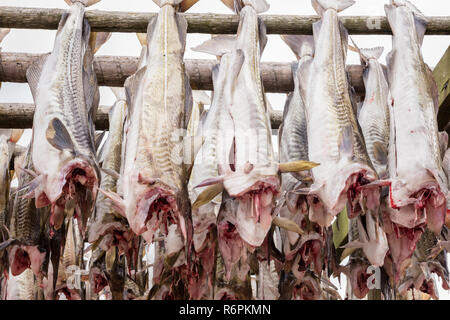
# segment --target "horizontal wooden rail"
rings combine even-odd
[[[56,29],[65,9],[31,8],[3,6],[0,9],[0,28],[47,29]],[[116,12],[111,11],[88,10],[85,16],[89,21],[93,31],[126,32],[146,32],[147,26],[150,19],[155,13]],[[188,22],[188,33],[220,34],[234,34],[237,30],[240,16],[231,14],[195,13],[186,13],[185,16]],[[318,20],[319,16],[273,15],[261,15],[266,25],[268,34],[312,34],[312,24]],[[342,21],[350,34],[391,34],[391,30],[385,16],[341,16]],[[427,35],[450,35],[450,16],[435,16],[428,17],[429,23],[427,29]]]
[[[99,85],[104,86],[118,87],[123,86],[125,79],[136,71],[138,62],[138,57],[112,56],[97,56],[94,61],[94,67],[96,72]],[[261,74],[265,91],[269,93],[288,93],[293,91],[292,65],[289,63],[284,63],[266,62],[261,64]],[[2,52],[0,55],[0,82],[27,82],[26,75],[26,70],[40,55],[35,54],[13,53]],[[212,90],[212,68],[219,62],[212,60],[186,60],[185,63],[187,72],[189,75],[191,87],[195,90]],[[351,65],[347,67],[351,77],[351,84],[355,89],[356,93],[360,95],[364,94],[364,84],[362,78],[362,67],[358,65]]]
[[[26,103],[0,103],[0,128],[28,129],[32,127],[35,105]],[[95,121],[96,130],[108,130],[109,126],[108,113],[110,106],[99,106]],[[272,129],[278,129],[282,121],[282,111],[273,111],[271,115]]]

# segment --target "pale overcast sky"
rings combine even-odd
[[[56,30],[25,30],[13,29],[0,45],[3,51],[10,52],[45,53],[51,51],[53,47]],[[140,45],[135,35],[131,33],[114,33],[108,42],[98,51],[96,55],[109,55],[138,56],[140,52]],[[88,9],[89,10],[129,11],[138,12],[157,12],[158,6],[149,0],[103,0]],[[268,0],[271,9],[264,14],[316,15],[309,0]],[[440,59],[450,44],[450,36],[426,36],[423,45],[423,58],[433,68]],[[262,57],[262,61],[270,61],[289,62],[294,61],[295,57],[290,50],[277,35],[270,35],[268,43]],[[9,102],[17,102],[32,103],[33,99],[27,84],[3,83],[0,93],[0,103]],[[384,5],[388,0],[356,0],[356,4],[344,11],[341,15],[358,15],[385,16]],[[426,16],[450,16],[450,0],[411,0]],[[380,62],[385,63],[385,56],[391,49],[391,36],[366,35],[352,36],[359,47],[369,47],[382,46],[386,48]],[[63,0],[0,0],[0,6],[63,8],[69,8]],[[229,9],[222,4],[220,0],[201,0],[188,11],[194,13],[232,13]],[[186,53],[185,57],[192,59],[214,59],[211,55],[195,52],[190,49],[210,38],[207,34],[189,34],[187,40]],[[284,105],[286,94],[267,94],[274,109],[281,110]],[[114,96],[108,88],[101,88],[101,105],[110,105],[114,104]],[[354,52],[349,52],[347,62],[351,64],[359,64],[359,58]],[[30,130],[27,130],[19,143],[26,146],[30,137]],[[442,290],[439,282],[441,299],[450,299],[449,293]],[[344,298],[345,280],[340,291]]]

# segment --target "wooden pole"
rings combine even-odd
[[[33,117],[35,108],[34,104],[20,103],[0,103],[0,128],[28,129],[32,127]],[[109,130],[108,112],[111,106],[99,106],[95,121],[95,126],[96,130]],[[283,115],[282,116],[282,111],[273,111],[271,117],[272,129],[278,129],[281,123]]]
[[[27,8],[3,6],[0,10],[0,28],[48,29],[57,29],[64,9],[40,8]],[[110,11],[88,10],[85,15],[89,22],[93,31],[126,32],[146,32],[149,20],[157,13],[114,12]],[[238,28],[239,16],[233,14],[191,13],[184,14],[188,22],[188,33],[217,34],[235,34]],[[267,26],[267,34],[312,34],[312,24],[319,20],[318,16],[270,15],[260,15]],[[340,17],[350,34],[391,34],[391,30],[385,16],[344,16]],[[450,16],[434,16],[428,18],[427,35],[450,35]]]
[[[99,56],[94,58],[94,68],[96,72],[99,86],[105,86],[118,87],[123,85],[127,77],[131,75],[136,71],[138,62],[138,57],[113,56]],[[261,73],[265,92],[270,93],[287,93],[292,92],[294,87],[292,73],[291,63],[284,63],[266,62],[261,64]],[[1,52],[0,55],[0,82],[27,82],[26,75],[26,69],[41,55],[35,54]],[[218,62],[212,59],[210,60],[185,60],[186,69],[189,76],[192,89],[197,90],[212,90],[212,69]],[[358,65],[351,65],[347,67],[351,80],[351,84],[360,96],[364,91],[364,84],[362,78],[362,67]]]

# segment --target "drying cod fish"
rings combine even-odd
[[[93,121],[97,111],[99,96],[96,77],[93,67],[93,54],[108,38],[106,34],[90,33],[89,22],[84,18],[85,8],[99,1],[97,0],[66,0],[71,9],[64,13],[60,22],[52,53],[45,55],[34,63],[27,71],[27,79],[34,98],[36,109],[34,113],[32,143],[34,171],[34,179],[26,188],[29,196],[35,197],[36,207],[40,208],[51,204],[52,210],[50,222],[56,231],[63,223],[64,210],[66,205],[74,208],[81,230],[85,231],[87,220],[93,210],[100,178],[100,173],[95,153]]]
[[[382,47],[378,47],[367,49],[352,49],[360,54],[361,60],[364,67],[363,79],[364,81],[366,92],[364,101],[358,111],[358,121],[362,131],[366,144],[368,154],[373,165],[379,177],[382,179],[388,178],[387,163],[387,158],[390,132],[389,105],[390,100],[388,83],[382,65],[377,61],[385,49]]]
[[[321,16],[321,20],[313,25],[313,30],[315,41],[315,55],[312,62],[304,65],[301,72],[307,85],[305,101],[308,124],[308,143],[309,159],[321,163],[321,166],[311,169],[314,182],[308,192],[309,216],[310,220],[322,226],[329,226],[334,217],[344,209],[347,199],[349,203],[348,215],[351,219],[367,209],[374,210],[379,207],[379,188],[361,189],[360,186],[377,180],[377,175],[373,168],[366,150],[365,142],[355,117],[350,87],[345,69],[348,33],[339,19],[337,13],[354,4],[353,0],[312,0],[313,5],[317,13]]]
[[[411,265],[407,270],[404,278],[398,288],[398,292],[401,294],[405,294],[407,289],[415,289],[423,292],[431,296],[432,298],[437,300],[439,296],[437,284],[433,276],[434,272],[442,279],[442,287],[445,291],[450,289],[449,274],[445,250],[440,252],[437,256],[433,257],[432,255],[432,249],[437,245],[438,240],[435,234],[429,230],[425,230],[417,245],[413,255]]]
[[[438,106],[434,88],[436,85],[432,77],[431,71],[422,59],[421,47],[426,29],[427,21],[421,12],[409,2],[405,0],[392,0],[390,5],[385,5],[385,9],[393,34],[393,49],[387,57],[388,67],[388,79],[392,97],[391,116],[391,127],[389,157],[390,189],[390,206],[394,209],[389,211],[390,220],[404,230],[401,236],[407,236],[403,233],[425,223],[434,234],[439,234],[444,223],[446,210],[446,195],[448,190],[447,179],[442,169],[442,162],[436,114]]]
[[[189,166],[182,163],[179,147],[183,145],[183,132],[187,127],[192,106],[192,95],[183,60],[188,22],[176,11],[185,11],[197,1],[163,0],[154,0],[161,8],[157,16],[149,22],[147,34],[147,47],[145,57],[145,65],[126,81],[127,99],[129,110],[126,128],[126,142],[121,177],[119,181],[119,194],[123,194],[123,199],[110,191],[105,191],[127,219],[132,230],[138,235],[142,235],[147,242],[152,242],[154,233],[161,227],[164,234],[168,233],[169,224],[177,224],[185,242],[192,242],[192,229],[187,185]]]
[[[47,249],[42,247],[44,234],[48,216],[35,207],[34,199],[24,198],[25,191],[20,191],[21,187],[27,184],[33,178],[22,170],[18,174],[18,182],[19,190],[14,196],[14,200],[9,223],[10,238],[3,243],[8,246],[9,265],[12,275],[17,276],[30,267],[36,276],[42,276],[41,267],[44,261]],[[28,146],[27,152],[22,164],[24,170],[33,170],[31,145]]]
[[[393,266],[391,271],[397,281],[401,278],[409,264],[417,242],[426,226],[435,233],[439,234],[445,221],[446,205],[446,198],[448,190],[448,181],[442,169],[441,151],[436,118],[435,84],[429,69],[423,61],[421,53],[421,45],[424,37],[427,21],[417,8],[407,1],[392,1],[385,9],[393,34],[393,51],[387,56],[388,68],[388,80],[392,98],[390,109],[390,139],[388,156],[389,178],[386,182],[389,186],[389,199],[383,209],[384,230],[387,234]]]
[[[281,206],[280,216],[290,220],[298,225],[301,233],[285,230],[281,230],[285,263],[289,265],[299,284],[309,267],[320,276],[323,265],[322,253],[325,243],[324,234],[322,228],[308,219],[308,206],[306,197],[300,190],[307,187],[309,183],[306,175],[302,176],[294,175],[294,173],[283,173],[282,178],[282,189],[285,193],[285,205]],[[308,150],[307,121],[303,99],[306,85],[301,75],[304,65],[311,63],[314,53],[314,40],[312,36],[294,36],[290,35],[281,37],[293,51],[299,60],[298,66],[293,70],[294,84],[294,91],[288,98],[284,111],[282,124],[279,131],[279,148],[280,162],[285,162],[301,160],[308,160]]]
[[[222,188],[219,184],[211,187],[205,187],[195,188],[195,186],[200,184],[206,179],[218,176],[217,151],[219,147],[220,135],[227,130],[231,130],[231,123],[229,114],[226,109],[222,107],[230,97],[236,70],[233,65],[235,54],[231,53],[226,53],[221,57],[220,65],[216,65],[213,70],[213,82],[214,88],[213,99],[209,110],[198,130],[198,134],[204,137],[204,141],[196,156],[189,183],[190,192],[190,196],[192,204],[192,216],[194,231],[193,243],[195,251],[199,253],[203,250],[215,252],[217,232],[212,230],[216,228],[216,221],[222,198],[221,196]],[[205,265],[212,268],[202,270],[211,275],[214,273],[214,265],[215,257],[213,253],[211,256],[203,255],[207,260]],[[219,238],[219,242],[223,240]],[[198,50],[199,47],[193,50]]]
[[[236,227],[242,239],[252,246],[260,246],[264,239],[272,223],[272,210],[274,203],[274,197],[279,193],[279,184],[278,171],[299,171],[309,169],[317,164],[306,162],[298,162],[287,164],[280,164],[275,161],[271,140],[271,129],[268,109],[260,75],[260,57],[267,41],[264,24],[258,17],[258,13],[268,10],[269,6],[265,0],[240,1],[231,2],[223,1],[230,7],[240,14],[240,23],[236,38],[218,36],[209,40],[195,50],[206,52],[218,56],[222,56],[226,53],[235,54],[227,77],[232,77],[230,92],[220,107],[227,110],[228,116],[221,116],[219,126],[221,134],[218,142],[217,159],[219,176],[212,176],[196,187],[212,185],[219,183],[226,189],[230,196],[238,199],[237,222]]]
[[[96,243],[102,250],[107,251],[113,246],[118,246],[120,254],[124,253],[128,254],[129,244],[133,233],[129,228],[126,219],[115,209],[111,200],[102,194],[99,194],[96,203],[91,225],[89,229],[89,243]],[[107,139],[99,153],[99,161],[103,170],[111,174],[102,173],[100,188],[117,192],[117,183],[118,177],[113,175],[116,172],[120,172],[122,155],[122,146],[124,134],[124,124],[127,107],[125,97],[125,92],[119,91],[117,94],[117,100],[109,111],[109,134]]]

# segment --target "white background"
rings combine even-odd
[[[2,50],[8,52],[45,53],[52,50],[56,30],[27,30],[13,29],[1,44]],[[108,42],[98,51],[96,55],[105,55],[138,56],[140,52],[140,45],[135,35],[131,33],[114,33]],[[158,8],[151,0],[104,0],[87,9],[92,10],[96,9],[114,11],[157,12]],[[309,0],[268,0],[271,7],[267,14],[316,15]],[[426,36],[423,45],[423,55],[425,62],[434,68],[450,44],[450,36]],[[289,62],[295,60],[295,56],[279,37],[275,35],[269,35],[269,40],[262,57],[262,61],[270,61]],[[29,103],[34,102],[27,84],[3,83],[0,92],[0,103],[8,102]],[[388,0],[356,0],[356,4],[344,11],[341,15],[359,15],[384,16],[384,4],[388,3]],[[450,16],[450,0],[411,0],[426,16]],[[359,47],[365,47],[383,46],[385,50],[380,62],[385,63],[385,56],[391,49],[391,37],[374,35],[351,36]],[[68,8],[67,4],[62,0],[0,0],[0,5],[5,6],[59,8]],[[188,11],[198,13],[232,13],[229,9],[222,4],[220,0],[201,0]],[[189,49],[210,38],[210,35],[198,34],[188,34],[185,58],[214,59],[209,55],[195,52]],[[282,110],[286,96],[282,94],[268,94],[272,107],[277,110]],[[114,96],[108,88],[100,88],[101,96],[100,105],[112,105],[114,101]],[[347,64],[359,64],[359,58],[354,52],[348,52]],[[25,145],[29,142],[31,130],[27,130],[18,144]],[[440,299],[450,299],[450,294],[440,289]],[[345,290],[345,281],[342,281],[343,287]],[[344,290],[340,290],[342,294]]]

